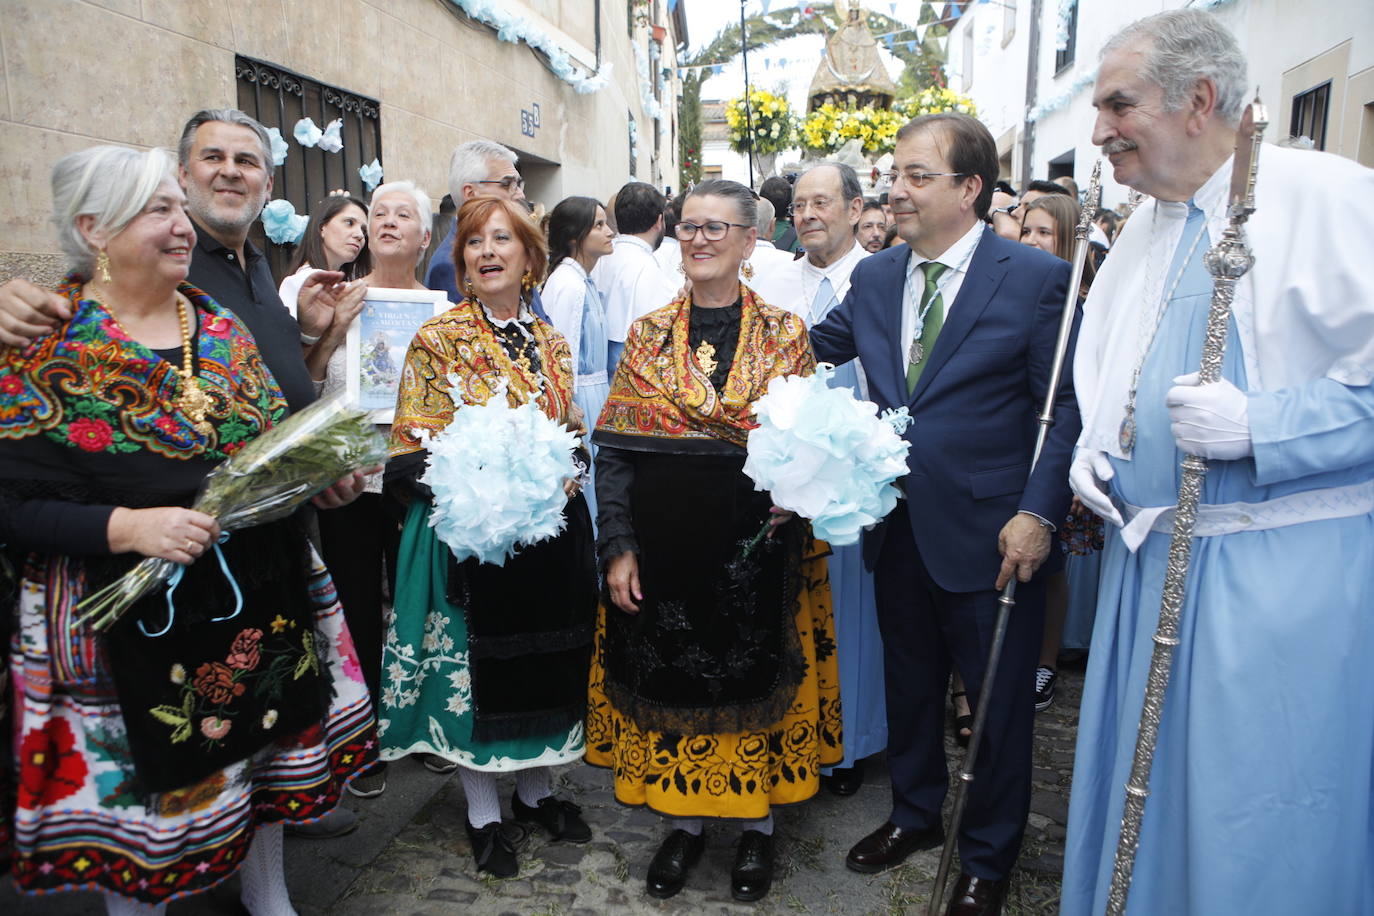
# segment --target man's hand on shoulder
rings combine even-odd
[[[22,278],[14,278],[0,285],[0,344],[18,348],[25,347],[36,338],[52,332],[60,323],[72,317],[69,304],[63,297]]]
[[[1019,512],[1008,521],[999,534],[998,547],[1003,559],[995,587],[1000,590],[1008,583],[1014,574],[1020,582],[1027,582],[1048,557],[1051,544],[1051,530],[1037,516],[1024,512]]]

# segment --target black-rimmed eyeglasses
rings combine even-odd
[[[718,221],[709,221],[701,225],[681,221],[676,224],[674,231],[677,238],[682,241],[691,241],[696,235],[698,230],[702,231],[706,240],[711,241],[719,241],[725,238],[730,227],[746,229],[753,228],[749,225]]]
[[[509,192],[513,187],[523,189],[524,185],[523,177],[517,176],[508,176],[498,179],[479,180],[475,183],[486,184],[493,184],[500,185],[503,191]]]

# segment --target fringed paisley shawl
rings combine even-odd
[[[772,378],[789,374],[810,374],[815,364],[805,325],[796,315],[767,305],[746,287],[741,286],[742,308],[737,348],[724,390],[717,391],[689,343],[690,295],[640,318],[632,327],[597,427],[595,442],[627,449],[681,453],[729,453],[741,451],[753,426],[752,403],[761,396]]]
[[[390,454],[393,459],[424,449],[424,433],[437,434],[452,422],[455,406],[449,391],[455,378],[464,404],[484,404],[504,382],[511,407],[525,403],[535,392],[537,402],[549,418],[565,422],[570,421],[574,372],[567,342],[550,324],[536,319],[530,327],[541,357],[542,373],[511,358],[498,341],[480,305],[468,299],[423,324],[412,341],[403,371],[393,424]]]

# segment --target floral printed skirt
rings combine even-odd
[[[802,802],[818,792],[821,766],[833,766],[843,761],[838,666],[824,557],[803,562],[804,581],[795,622],[808,671],[787,714],[774,726],[760,731],[723,734],[676,735],[643,730],[613,706],[603,690],[602,646],[606,613],[622,613],[617,609],[601,609],[592,666],[587,731],[587,762],[613,770],[616,798],[623,804],[647,807],[667,816],[728,818],[754,820],[766,817],[772,806]]]
[[[464,610],[446,600],[449,551],[428,525],[429,508],[417,506],[413,507],[403,528],[398,562],[397,593],[385,641],[378,724],[382,759],[393,760],[415,753],[431,753],[476,771],[503,772],[568,763],[583,758],[584,730],[581,722],[553,734],[494,741],[474,740],[473,686],[468,656],[468,635]]]
[[[26,571],[19,598],[19,629],[12,642],[17,803],[13,821],[11,870],[18,889],[32,894],[63,890],[103,890],[154,904],[201,892],[232,874],[242,862],[258,825],[279,821],[302,822],[320,818],[338,805],[345,782],[363,767],[376,745],[371,703],[329,574],[312,550],[309,589],[315,612],[314,652],[333,680],[333,697],[324,720],[188,787],[146,796],[136,795],[124,723],[101,643],[87,633],[70,629],[74,606],[82,599],[82,581],[61,557]],[[236,665],[235,648],[224,664]]]

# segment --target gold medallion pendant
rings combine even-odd
[[[182,375],[182,391],[178,399],[178,407],[185,414],[197,431],[202,436],[210,434],[214,427],[206,420],[206,416],[213,404],[211,397],[204,389],[198,379]]]
[[[193,351],[194,337],[192,331],[194,309],[185,297],[177,292],[176,297],[182,335],[182,366],[180,370],[182,389],[177,401],[178,407],[186,416],[200,435],[207,436],[214,430],[212,426],[205,417],[213,405],[213,401],[194,372],[199,358]]]
[[[718,364],[714,357],[716,352],[714,345],[707,341],[703,340],[695,350],[694,354],[697,361],[705,374],[709,376],[713,374]]]

